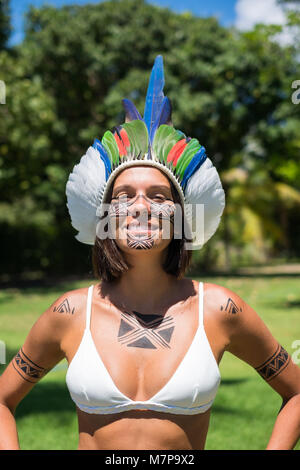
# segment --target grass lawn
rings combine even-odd
[[[265,449],[282,400],[273,390],[252,368],[230,354],[225,353],[220,366],[222,381],[212,411],[206,449],[244,450],[253,449]],[[59,449],[63,450],[76,449],[78,440],[77,418],[75,408],[65,384],[66,361],[62,361],[39,383],[34,388],[18,407],[16,415],[20,442],[22,450],[33,449]],[[205,282],[210,282],[225,286],[237,293],[258,312],[275,337],[289,353],[300,360],[300,345],[295,349],[292,345],[295,340],[300,341],[300,293],[299,284],[300,276],[278,276],[262,277],[226,277],[200,278]],[[0,293],[0,340],[6,344],[6,362],[8,363],[22,345],[32,325],[37,318],[59,295],[68,290],[89,285],[91,281],[86,281],[65,283],[53,288],[4,289]],[[6,366],[0,365],[0,375]],[[300,440],[295,449],[300,451]]]

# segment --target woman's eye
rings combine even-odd
[[[112,199],[123,200],[124,198],[124,200],[129,198],[131,197],[130,195],[126,193],[121,193],[123,194],[119,194],[113,197]]]

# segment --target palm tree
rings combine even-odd
[[[226,268],[230,270],[232,245],[243,248],[251,243],[255,254],[255,261],[266,262],[273,247],[277,244],[281,245],[288,253],[289,249],[289,211],[300,206],[300,191],[283,182],[273,180],[266,169],[247,170],[242,168],[232,168],[221,173],[221,179],[225,188],[227,204],[223,216],[223,236],[226,258]]]

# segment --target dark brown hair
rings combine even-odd
[[[108,237],[104,239],[96,238],[92,253],[92,260],[94,276],[99,279],[110,282],[118,278],[131,267],[129,263],[125,261],[122,252],[113,238]],[[184,246],[186,240],[183,229],[184,225],[184,215],[182,218],[182,238],[178,239],[173,237],[167,249],[167,255],[163,267],[166,272],[175,276],[179,279],[183,277],[191,262],[192,254],[192,250],[186,250]],[[184,213],[179,195],[172,182],[169,180],[171,188],[173,199],[175,203],[180,204],[183,215]],[[112,184],[107,196],[106,201],[111,201],[113,186]]]

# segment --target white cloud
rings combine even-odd
[[[286,25],[286,20],[285,9],[281,6],[280,6],[276,0],[237,0],[235,8],[236,12],[236,17],[235,26],[241,30],[249,30],[259,23],[267,24]],[[278,35],[277,40],[283,45],[293,44],[295,31],[293,28],[285,27],[282,33]]]
[[[243,30],[247,30],[251,29],[254,25],[258,23],[273,24],[279,24],[281,25],[285,23],[285,16],[282,8],[277,4],[276,0],[238,0],[235,8],[237,16],[235,24],[237,28]]]

